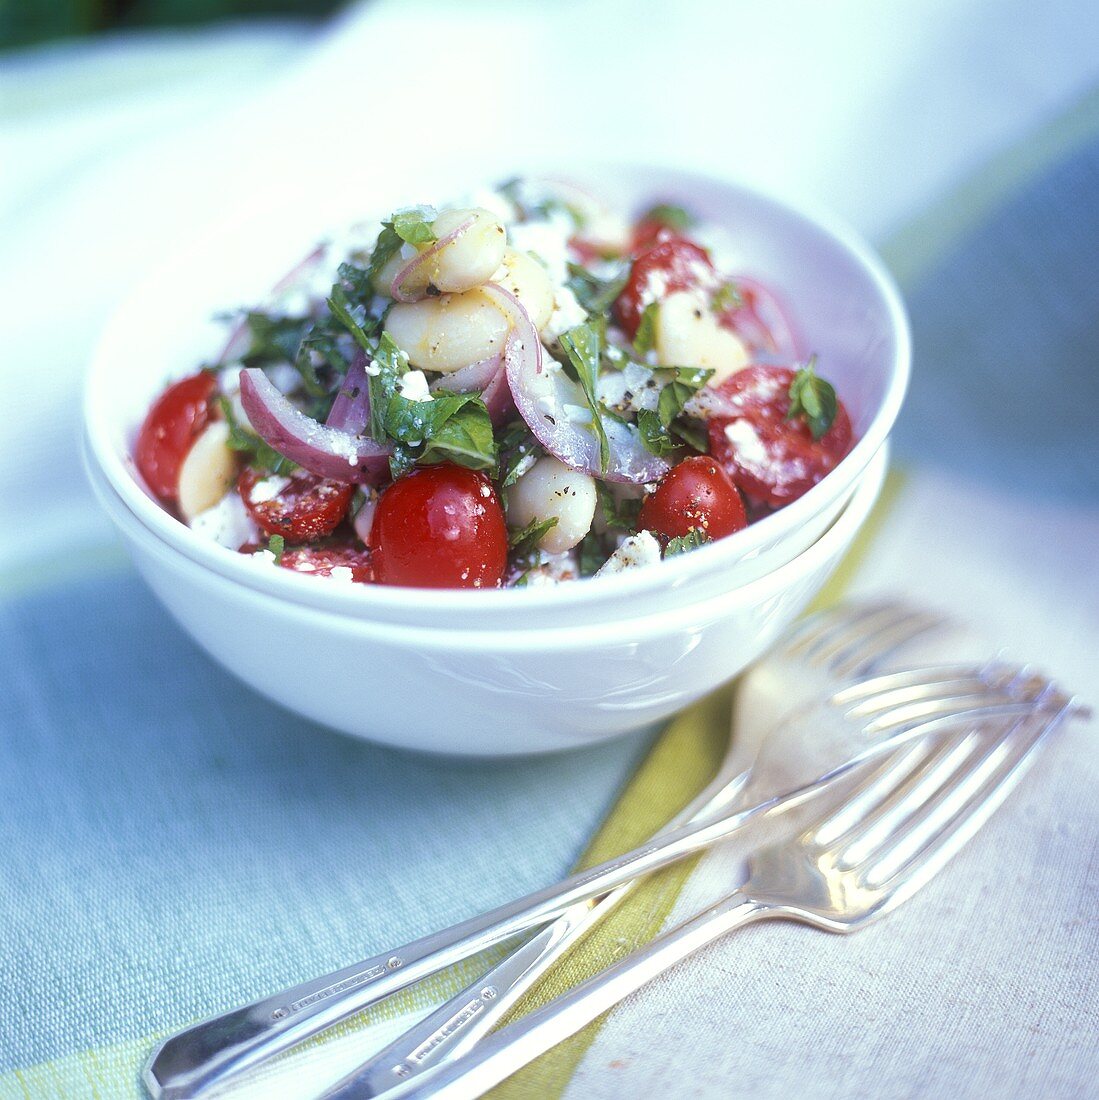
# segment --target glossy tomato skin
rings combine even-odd
[[[134,457],[139,473],[156,496],[168,504],[177,500],[180,469],[193,444],[211,419],[211,402],[216,389],[215,378],[206,372],[200,372],[170,385],[152,405],[139,432],[134,450]]]
[[[508,539],[503,510],[490,480],[482,474],[450,463],[416,469],[389,486],[380,497],[369,537],[377,583],[416,587],[447,588],[498,587],[507,566]]]
[[[288,543],[304,543],[331,534],[347,514],[354,490],[353,485],[324,478],[304,470],[298,470],[284,477],[260,473],[246,466],[238,478],[238,490],[247,510],[259,528],[268,536],[281,535]]]
[[[635,336],[646,305],[677,291],[699,288],[712,289],[716,286],[717,278],[708,253],[698,245],[681,237],[671,237],[640,253],[633,262],[627,283],[615,303],[615,317],[631,339]]]
[[[705,456],[692,456],[680,462],[667,473],[654,491],[645,499],[640,512],[638,526],[651,531],[665,541],[697,530],[712,539],[720,539],[749,525],[744,503],[739,492],[727,474],[712,458]]]
[[[718,388],[728,415],[711,418],[709,428],[711,453],[733,480],[752,500],[776,508],[793,502],[820,481],[849,452],[853,436],[850,419],[842,402],[838,402],[836,418],[827,432],[816,441],[803,417],[786,420],[790,405],[789,390],[796,372],[786,367],[755,365],[736,373]]]

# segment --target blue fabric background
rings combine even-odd
[[[171,1030],[191,1020],[403,942],[556,878],[573,862],[647,745],[636,737],[571,755],[495,763],[454,762],[380,748],[325,731],[267,703],[220,670],[183,635],[136,576],[129,571],[83,579],[0,604],[0,1072],[97,1045]],[[293,647],[279,639],[240,639],[243,645],[264,645],[293,677]]]

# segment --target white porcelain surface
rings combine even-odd
[[[176,619],[213,657],[259,692],[297,712],[347,733],[402,747],[451,754],[493,756],[553,751],[592,743],[644,727],[665,718],[733,676],[757,658],[813,597],[851,542],[879,493],[888,457],[884,448],[874,459],[850,504],[817,542],[793,560],[760,579],[713,598],[631,618],[613,618],[590,628],[531,629],[517,616],[506,630],[456,630],[402,626],[309,608],[245,586],[185,556],[143,525],[93,467],[92,480],[101,501],[123,534],[141,572]],[[278,644],[256,646],[255,638],[276,639]]]
[[[311,196],[269,194],[143,282],[104,332],[87,384],[86,425],[91,461],[142,525],[185,556],[240,586],[325,612],[405,626],[504,629],[519,618],[529,627],[575,628],[718,596],[732,586],[762,577],[812,544],[843,506],[891,428],[902,401],[909,370],[909,337],[903,309],[892,283],[870,251],[851,232],[818,215],[805,214],[736,184],[671,169],[622,165],[575,167],[567,177],[622,208],[637,210],[656,200],[680,201],[696,210],[704,221],[729,228],[737,244],[736,268],[764,277],[788,301],[808,342],[850,409],[859,442],[835,471],[797,502],[732,537],[652,569],[553,590],[445,592],[361,586],[345,589],[286,571],[267,568],[198,537],[162,510],[139,483],[130,456],[132,442],[147,406],[168,378],[186,373],[216,352],[223,334],[210,318],[228,305],[254,300],[329,227],[416,200],[445,199],[475,182],[514,174],[515,165],[491,172],[482,162],[473,169],[449,165],[431,179],[403,180],[387,170],[385,180],[323,181],[323,191]]]

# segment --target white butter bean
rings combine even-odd
[[[224,421],[215,421],[209,425],[195,441],[180,468],[178,499],[180,513],[188,523],[201,513],[217,504],[232,485],[237,471],[237,455],[228,447],[229,425]]]
[[[491,280],[513,295],[525,309],[535,327],[540,331],[546,326],[552,314],[554,306],[554,288],[545,267],[529,254],[507,249],[499,268]]]
[[[507,319],[494,302],[478,288],[459,294],[450,294],[423,299],[414,303],[399,303],[393,306],[386,318],[386,329],[398,346],[407,354],[412,365],[421,370],[449,373],[502,351],[509,328]]]
[[[720,325],[705,302],[690,291],[678,291],[667,296],[660,303],[655,324],[655,345],[659,363],[666,365],[694,366],[716,371],[709,384],[714,385],[748,365],[749,359],[747,348],[735,334]]]
[[[427,274],[429,282],[442,292],[462,292],[482,285],[492,277],[504,258],[507,240],[505,227],[495,215],[482,208],[443,211],[431,226],[438,239],[458,228],[464,222],[472,220],[472,224],[438,252]]]
[[[507,492],[508,522],[515,528],[521,528],[534,520],[544,521],[556,517],[557,523],[540,539],[539,548],[551,553],[560,553],[577,545],[591,529],[597,501],[597,494],[594,480],[589,474],[574,470],[552,457],[546,456],[536,462]]]

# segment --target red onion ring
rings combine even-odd
[[[377,484],[389,477],[388,449],[370,439],[356,436],[322,424],[301,412],[273,385],[260,368],[247,368],[240,371],[240,394],[243,407],[253,427],[262,439],[282,455],[315,474],[343,482]]]
[[[480,393],[494,427],[499,428],[509,419],[515,408],[507,380],[503,354],[501,354],[473,363],[435,381],[431,386],[432,392]]]
[[[327,426],[354,436],[360,434],[364,431],[369,420],[371,410],[365,352],[359,350],[349,367],[326,421]]]
[[[752,351],[775,355],[780,362],[796,361],[805,357],[801,341],[794,325],[774,292],[764,284],[750,277],[736,275],[732,281],[741,295],[742,305],[725,311],[720,319],[743,338]]]
[[[565,405],[587,406],[583,391],[557,368],[543,367],[543,352],[537,331],[523,307],[510,293],[493,284],[486,284],[482,289],[513,323],[504,350],[507,382],[518,411],[545,450],[570,467],[588,472],[605,481],[642,484],[659,480],[671,467],[666,460],[651,453],[644,446],[636,430],[609,417],[602,419],[609,444],[609,459],[606,472],[601,469],[599,441],[594,432],[569,418]]]
[[[449,374],[444,375],[431,384],[431,390],[459,393],[482,392],[498,374],[503,362],[502,352],[497,355],[475,362]]]
[[[396,302],[407,303],[418,301],[427,296],[427,286],[431,284],[429,279],[424,279],[424,287],[417,289],[407,290],[408,283],[413,282],[413,276],[421,275],[424,267],[444,248],[451,244],[475,224],[475,219],[471,217],[463,221],[452,230],[436,240],[427,248],[412,258],[397,273],[392,280],[390,288],[390,295]]]

